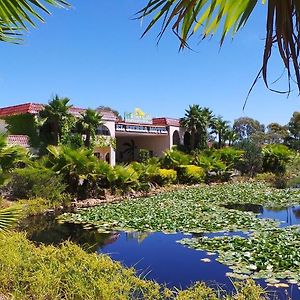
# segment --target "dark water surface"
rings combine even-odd
[[[94,230],[85,230],[81,225],[71,224],[58,224],[53,216],[42,216],[32,217],[20,224],[20,229],[27,231],[29,239],[37,243],[52,244],[58,244],[64,241],[69,240],[81,245],[88,251],[108,254],[115,260],[122,262],[122,264],[129,267],[134,266],[138,273],[148,279],[153,279],[160,283],[166,284],[170,287],[175,286],[185,288],[197,281],[204,281],[212,287],[218,286],[227,290],[233,290],[231,282],[225,275],[230,269],[214,260],[218,255],[207,255],[207,252],[193,250],[175,242],[181,239],[192,236],[179,233],[175,234],[165,234],[160,232],[152,233],[143,233],[137,232],[131,233],[119,232],[102,234]],[[227,208],[251,211],[256,213],[260,213],[259,217],[276,219],[282,221],[281,226],[295,225],[300,223],[300,206],[291,207],[287,209],[275,211],[266,209],[260,206],[247,205],[242,207],[229,207]],[[300,292],[297,286],[291,285],[288,289],[288,294],[294,299],[300,299]],[[285,289],[276,289],[279,299],[287,299]],[[208,263],[200,260],[208,257],[211,261]],[[259,283],[266,287],[265,282],[260,280]],[[216,234],[209,234],[210,237]]]

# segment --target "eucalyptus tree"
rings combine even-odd
[[[268,124],[267,128],[267,132],[266,134],[268,143],[271,144],[280,144],[284,143],[287,138],[288,138],[289,134],[287,126],[283,126],[275,122]]]
[[[64,0],[0,0],[0,41],[7,42],[20,43],[20,37],[24,32],[28,30],[29,26],[35,27],[36,21],[44,22],[41,12],[48,14],[51,14],[47,6],[63,7],[67,7],[70,5]]]
[[[70,127],[72,127],[74,122],[74,118],[69,111],[72,106],[73,105],[69,105],[70,99],[68,98],[60,98],[57,94],[44,108],[39,114],[39,117],[42,119],[40,131],[40,136],[45,139],[44,143],[55,145],[57,146],[62,138],[64,133],[67,135],[70,133]]]
[[[247,117],[242,117],[235,120],[233,125],[233,129],[239,137],[240,140],[246,139],[250,139],[255,133],[264,132],[264,126],[258,121],[254,119]]]
[[[296,150],[300,150],[300,112],[294,112],[287,126],[288,127],[289,135],[286,141],[288,145]]]
[[[102,116],[95,110],[91,109],[87,109],[82,115],[80,119],[79,119],[77,123],[77,127],[80,133],[85,135],[85,139],[84,141],[85,147],[90,148],[91,146],[91,139],[95,139],[96,133],[97,128],[102,124],[103,124],[102,120]]]
[[[268,67],[274,50],[281,58],[283,65],[287,72],[288,82],[288,92],[291,90],[290,83],[294,76],[300,92],[300,77],[299,60],[300,46],[299,42],[300,36],[300,6],[298,0],[264,0],[260,1],[254,0],[176,0],[148,0],[146,6],[137,13],[138,18],[144,19],[147,17],[151,19],[144,32],[144,36],[153,26],[157,26],[161,29],[158,35],[159,40],[169,27],[178,36],[180,43],[180,49],[189,47],[188,42],[190,38],[200,31],[201,39],[208,38],[218,32],[218,36],[220,36],[220,45],[222,45],[226,37],[234,35],[248,22],[250,16],[254,14],[255,9],[260,3],[266,7],[266,31],[265,46],[263,51],[262,66],[255,81],[262,75],[264,81],[267,87],[269,87],[268,75],[269,71]]]
[[[230,130],[229,121],[223,120],[223,119],[220,115],[212,120],[211,129],[212,129],[212,133],[217,135],[218,139],[218,148],[220,148],[225,145],[225,143],[227,139],[228,134]]]
[[[190,146],[192,151],[193,150],[198,147],[201,148],[206,148],[207,145],[208,129],[211,126],[213,118],[213,115],[211,110],[205,107],[203,108],[198,105],[190,105],[188,109],[185,112],[185,116],[182,118],[180,120],[181,125],[187,129],[191,135]]]

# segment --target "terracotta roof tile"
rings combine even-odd
[[[159,118],[153,118],[153,124],[158,125],[164,125],[175,126],[179,127],[180,125],[180,121],[179,119],[171,118],[161,117]]]

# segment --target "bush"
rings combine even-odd
[[[263,170],[266,172],[272,172],[276,174],[285,174],[287,165],[294,155],[294,152],[290,150],[287,146],[278,144],[279,145],[275,144],[276,145],[268,145],[264,147],[262,151],[263,155]]]
[[[205,177],[205,172],[203,168],[195,165],[184,165],[186,166],[181,166],[178,171],[178,173],[179,181],[183,183],[193,184],[203,182]]]
[[[261,172],[263,163],[263,157],[261,147],[249,140],[243,140],[237,145],[237,149],[245,151],[244,152],[242,159],[237,162],[236,165],[236,169],[241,172],[242,175],[247,175],[252,177],[256,175],[257,173]]]
[[[187,165],[191,163],[192,161],[192,157],[189,155],[175,149],[173,149],[165,152],[164,155],[161,159],[161,165],[163,168],[170,169],[175,169],[180,166],[183,165]]]
[[[169,169],[160,169],[159,168],[158,173],[155,177],[155,180],[158,184],[163,185],[171,184],[176,182],[177,178],[177,173],[175,170]]]
[[[107,178],[110,184],[111,189],[114,191],[117,189],[121,189],[123,193],[138,186],[139,182],[138,180],[139,176],[137,172],[130,166],[128,166],[116,165],[111,171],[108,175]]]
[[[28,167],[26,168],[13,170],[11,182],[9,184],[10,195],[14,198],[28,199],[33,198],[42,198],[46,199],[50,202],[58,202],[63,201],[67,198],[65,193],[66,186],[63,182],[62,176],[58,175],[53,171],[49,169],[43,168],[38,168]]]
[[[143,163],[149,162],[148,161],[151,157],[150,151],[147,149],[139,149],[139,161]]]
[[[255,176],[255,180],[262,182],[264,182],[269,183],[273,185],[274,184],[276,179],[276,175],[274,173],[270,172],[266,172],[264,173],[260,173]]]

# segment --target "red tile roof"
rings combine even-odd
[[[42,104],[30,103],[27,103],[23,104],[17,105],[1,108],[0,109],[0,117],[4,117],[9,116],[23,114],[28,113],[32,114],[36,114],[41,110],[43,109],[43,105]]]
[[[166,125],[179,127],[180,125],[180,121],[179,119],[171,118],[162,117],[158,118],[153,118],[153,124],[156,125]]]
[[[7,140],[8,145],[17,145],[27,148],[31,147],[30,146],[29,141],[29,137],[26,135],[8,135]]]
[[[27,113],[36,115],[37,114],[42,110],[43,110],[44,106],[43,104],[31,103],[23,103],[25,104],[21,104],[2,108],[0,108],[0,118],[2,118],[15,115],[25,114]],[[102,116],[104,120],[111,121],[115,121],[116,117],[113,112],[104,110],[100,110],[99,112]],[[79,117],[86,109],[75,107],[71,107],[69,111],[73,116]]]

